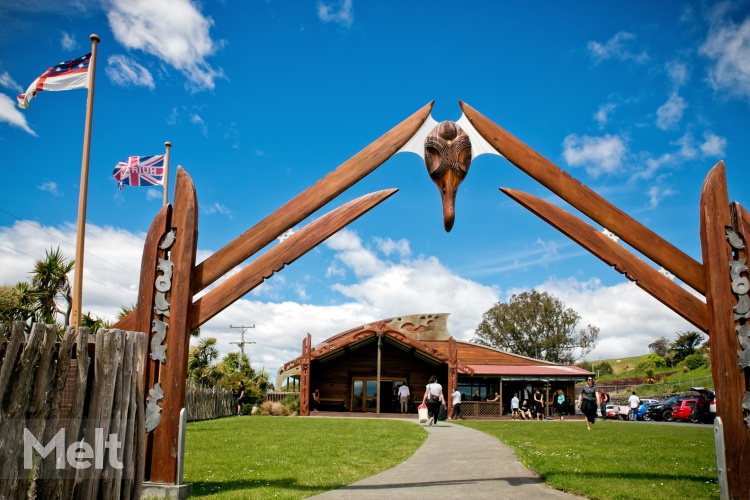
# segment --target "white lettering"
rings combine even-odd
[[[24,468],[28,470],[33,467],[32,449],[36,450],[42,458],[46,458],[53,449],[55,450],[56,463],[58,469],[62,468],[63,460],[63,456],[65,445],[65,429],[60,429],[47,446],[43,446],[28,429],[24,428]]]
[[[94,457],[94,452],[91,445],[82,440],[78,442],[74,442],[68,449],[66,454],[69,465],[77,469],[85,469],[91,466],[91,462],[89,460]]]

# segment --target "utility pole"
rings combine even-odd
[[[248,329],[255,328],[255,325],[247,326],[242,325],[240,326],[234,326],[230,325],[230,328],[235,328],[240,330],[241,334],[241,342],[228,342],[231,344],[236,344],[240,346],[242,356],[244,357],[245,354],[244,347],[245,344],[255,344],[256,342],[245,341],[245,331]]]

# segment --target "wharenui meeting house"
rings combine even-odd
[[[420,403],[430,376],[435,375],[442,387],[447,401],[456,388],[462,393],[462,412],[465,417],[497,417],[510,412],[510,400],[516,392],[521,399],[538,387],[548,403],[559,388],[573,401],[576,383],[594,374],[578,367],[543,361],[463,341],[456,341],[447,331],[447,314],[424,314],[390,318],[357,327],[333,336],[315,346],[311,345],[310,333],[302,342],[302,355],[282,366],[278,371],[276,387],[280,388],[294,380],[299,383],[301,415],[309,415],[312,392],[317,389],[320,395],[319,411],[340,412],[399,413],[400,409],[396,394],[399,386],[405,384],[410,390],[409,412],[415,412]]]

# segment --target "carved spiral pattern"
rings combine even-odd
[[[170,317],[170,304],[165,295],[171,288],[173,263],[170,259],[158,257],[157,270],[163,274],[156,277],[155,282],[154,313],[165,318]],[[167,334],[168,324],[160,319],[153,319],[152,324],[152,335],[150,354],[152,360],[162,363],[167,361],[166,354],[167,346],[164,342]],[[150,390],[146,410],[146,433],[152,432],[161,422],[162,414],[162,409],[157,402],[164,399],[164,393],[158,381]],[[172,227],[162,238],[159,248],[168,253],[175,241],[176,229]]]
[[[750,325],[747,321],[750,316],[750,298],[748,294],[750,290],[750,283],[747,277],[742,275],[748,275],[747,258],[736,258],[729,262],[730,277],[732,290],[737,297],[737,303],[734,308],[734,320],[740,324],[735,328],[738,341],[741,348],[738,352],[738,364],[741,371],[750,368]],[[747,248],[741,235],[736,232],[732,227],[727,226],[725,230],[727,239],[733,254],[738,254]],[[745,423],[750,427],[750,391],[746,391],[742,403],[742,408],[746,412]]]

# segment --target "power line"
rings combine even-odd
[[[47,234],[52,237],[62,242],[75,248],[74,244],[38,226],[11,213],[4,209],[0,208],[0,211],[5,213],[15,218],[19,221],[37,230]],[[93,257],[115,268],[134,276],[138,277],[139,276],[110,262],[90,252],[84,251],[85,255]],[[17,250],[20,253],[24,253]]]

